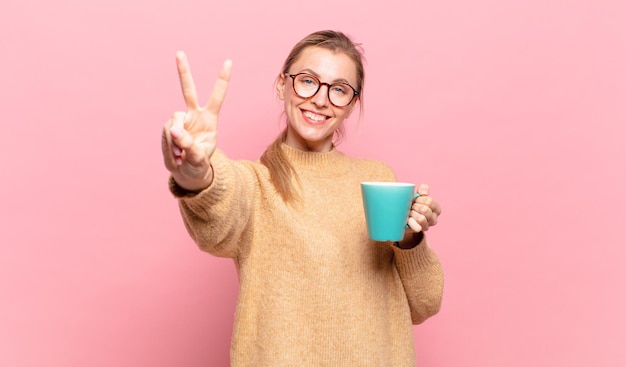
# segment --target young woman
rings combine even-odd
[[[240,285],[231,350],[231,366],[415,366],[413,324],[418,324],[439,311],[443,290],[443,274],[437,257],[427,242],[423,233],[436,224],[442,208],[428,195],[428,185],[419,185],[420,196],[414,200],[407,222],[409,227],[403,240],[396,244],[376,242],[368,238],[360,190],[361,181],[396,181],[393,169],[381,162],[349,157],[337,150],[332,140],[363,97],[364,73],[361,49],[341,32],[321,31],[307,36],[293,48],[277,77],[276,93],[284,103],[286,128],[257,161],[231,161],[217,145],[216,135],[219,110],[225,96],[231,69],[230,61],[225,61],[207,106],[200,106],[185,54],[177,54],[177,63],[187,112],[175,112],[163,128],[162,147],[165,165],[170,172],[170,190],[177,197],[186,228],[200,248],[216,256],[234,258],[238,272]]]

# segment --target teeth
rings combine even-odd
[[[317,121],[321,121],[326,119],[326,116],[320,115],[308,111],[304,111],[304,116],[312,120]]]

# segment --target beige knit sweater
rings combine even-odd
[[[351,158],[336,150],[325,153],[302,152],[283,144],[282,148],[298,173],[301,185],[294,181],[302,201],[294,205],[286,205],[270,182],[267,168],[257,162],[229,160],[219,149],[212,158],[215,177],[210,187],[196,195],[188,194],[170,179],[170,189],[178,198],[184,222],[191,236],[201,249],[217,256],[234,258],[239,275],[240,285],[231,350],[231,366],[295,366],[328,367],[349,366],[415,366],[413,331],[412,326],[437,313],[441,304],[443,277],[439,261],[425,240],[412,250],[402,250],[388,243],[374,242],[368,239],[360,190],[360,181],[395,181],[395,175],[389,166],[376,161]]]

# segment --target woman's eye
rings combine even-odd
[[[347,88],[346,86],[340,85],[336,85],[338,86],[333,86],[333,89],[332,89],[334,93],[344,95],[348,93]]]

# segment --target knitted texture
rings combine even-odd
[[[181,212],[188,232],[201,249],[217,256],[233,258],[238,270],[240,285],[231,350],[231,365],[235,367],[250,366],[330,366],[416,366],[412,324],[420,323],[439,311],[443,289],[443,277],[440,263],[425,239],[415,248],[403,250],[390,244],[371,241],[367,234],[360,189],[361,181],[396,181],[391,167],[377,161],[351,158],[336,150],[322,153],[300,151],[283,144],[282,148],[301,179],[292,181],[301,199],[295,204],[286,204],[270,182],[268,168],[257,162],[229,160],[219,149],[212,157],[214,180],[210,187],[195,195],[186,194],[170,177],[170,189],[179,200]]]

